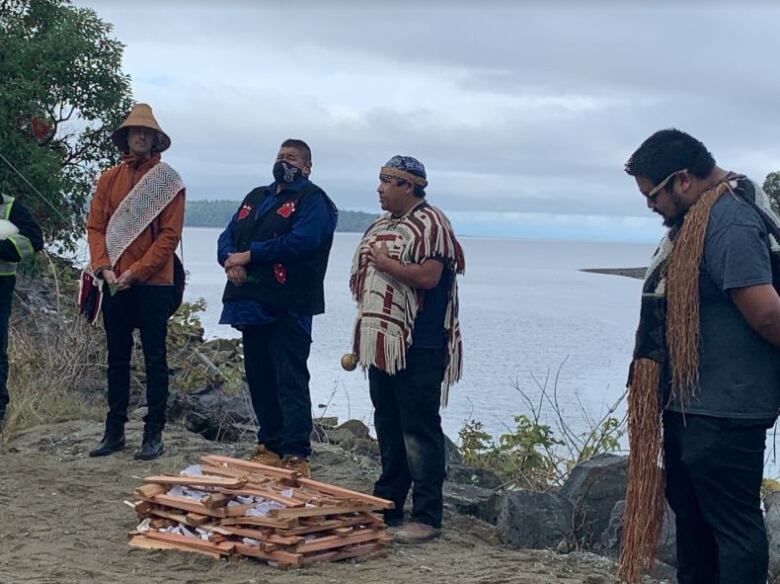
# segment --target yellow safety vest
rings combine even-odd
[[[28,238],[18,233],[7,238],[14,246],[22,259],[32,256],[34,252],[32,244]],[[14,202],[14,198],[6,196],[2,196],[3,201],[0,204],[0,218],[7,220],[9,219]],[[16,274],[18,262],[12,262],[0,260],[0,276],[12,276]]]

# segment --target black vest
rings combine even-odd
[[[247,281],[239,287],[227,282],[223,296],[223,301],[247,299],[307,315],[316,315],[324,312],[324,279],[333,238],[332,234],[322,245],[302,258],[280,262],[258,263],[253,262],[247,266]],[[266,187],[258,187],[247,195],[240,209],[233,235],[235,248],[240,252],[249,250],[252,243],[274,239],[290,232],[295,216],[295,209],[299,209],[305,199],[320,193],[331,207],[336,207],[323,191],[312,182],[299,191],[283,191],[277,196]],[[267,197],[274,197],[275,201],[269,210],[257,217],[255,210],[260,207]]]

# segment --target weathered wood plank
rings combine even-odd
[[[247,481],[244,479],[209,476],[186,476],[178,475],[174,476],[162,475],[157,475],[144,478],[144,482],[148,484],[167,485],[181,485],[197,487],[215,487],[239,489],[244,487]]]
[[[282,509],[275,509],[269,510],[269,516],[273,518],[294,518],[315,517],[373,511],[376,507],[373,505],[367,505],[346,506],[313,507]]]
[[[352,498],[364,501],[371,504],[376,507],[382,509],[394,509],[394,503],[388,500],[383,499],[351,490],[306,478],[302,478],[298,481],[300,485],[313,488],[321,492],[341,498]]]

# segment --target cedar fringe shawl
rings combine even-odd
[[[634,359],[628,393],[628,414],[629,456],[625,515],[619,569],[619,579],[631,583],[638,582],[642,573],[651,569],[654,563],[656,547],[665,511],[664,493],[665,477],[662,466],[663,438],[661,418],[662,364],[647,358]],[[666,281],[667,313],[665,322],[672,397],[678,397],[683,406],[699,391],[699,275],[706,231],[712,206],[731,188],[726,181],[706,191],[687,213],[664,268],[664,277]]]

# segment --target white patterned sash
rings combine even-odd
[[[185,186],[179,174],[166,163],[160,162],[145,174],[122,201],[110,218],[106,233],[106,243],[107,251],[112,268],[116,265],[122,254],[167,206]]]

